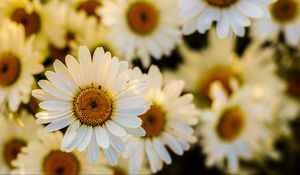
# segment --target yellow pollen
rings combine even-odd
[[[113,104],[111,99],[108,95],[107,93],[100,89],[94,88],[89,88],[82,90],[75,99],[74,102],[74,108],[76,117],[80,120],[81,123],[90,126],[97,126],[101,125],[111,118],[109,117],[111,117],[113,110]]]
[[[45,158],[43,164],[43,169],[45,173],[45,174],[52,175],[72,175],[79,174],[80,166],[79,162],[75,156],[71,153],[68,153],[57,150],[58,151],[53,151],[48,154]]]
[[[26,12],[24,8],[18,8],[12,13],[11,18],[14,21],[18,23],[20,23],[24,26],[25,30],[26,36],[28,36],[35,33],[38,33],[40,29],[40,19],[37,13],[34,12],[29,14]]]
[[[146,131],[146,137],[151,137],[160,135],[163,130],[164,130],[165,122],[165,114],[158,105],[155,104],[150,107],[150,108],[147,112],[140,116],[138,116],[142,119],[142,123],[141,127]]]
[[[245,115],[243,111],[239,107],[235,107],[227,110],[223,113],[220,119],[216,129],[219,136],[223,139],[227,141],[229,141],[233,140],[240,135],[245,126]]]
[[[136,3],[131,5],[128,10],[127,13],[127,21],[128,25],[132,31],[136,33],[141,35],[145,35],[151,33],[157,27],[159,20],[158,12],[153,5],[149,4],[145,2],[138,2]]]
[[[0,58],[0,86],[8,86],[14,83],[19,78],[21,70],[21,65],[19,59],[15,56],[11,55],[7,54],[9,55],[1,55]]]
[[[4,152],[3,152],[5,163],[10,167],[12,167],[11,162],[16,159],[18,154],[21,152],[21,148],[25,146],[26,146],[26,142],[23,141],[18,139],[15,139],[11,140],[7,143],[5,144],[4,148]]]

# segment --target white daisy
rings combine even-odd
[[[20,125],[1,116],[0,119],[0,130],[1,128],[0,137],[0,174],[7,174],[15,167],[12,165],[12,161],[16,159],[22,147],[26,146],[29,141],[37,139],[36,131],[42,127],[40,126],[35,124],[34,117],[26,112],[25,111],[21,111],[18,116],[18,120],[23,123],[22,128]]]
[[[209,104],[210,100],[209,96],[210,86],[214,81],[221,81],[228,94],[231,94],[231,79],[237,79],[241,85],[248,84],[255,86],[261,87],[269,93],[273,93],[274,96],[278,91],[283,91],[284,85],[275,74],[276,67],[273,61],[271,61],[273,57],[273,49],[261,49],[259,43],[255,43],[251,44],[240,59],[237,55],[233,52],[233,40],[228,38],[223,40],[218,40],[213,29],[209,34],[209,46],[200,52],[192,51],[186,48],[186,46],[181,47],[181,52],[184,58],[184,63],[180,66],[176,76],[186,81],[186,90],[194,93],[197,101],[201,106],[204,102]],[[270,92],[269,88],[272,89]]]
[[[265,20],[259,20],[254,24],[252,28],[252,32],[253,36],[257,39],[264,40],[269,39],[277,41],[280,32],[282,32],[284,36],[287,43],[292,46],[299,44],[300,38],[300,4],[299,0],[277,0],[275,3],[269,6],[270,11],[271,15],[271,19]]]
[[[62,61],[63,62],[65,62],[65,56],[68,54],[76,55],[76,53],[79,47],[79,45],[84,44],[88,44],[85,42],[88,38],[92,38],[91,35],[93,36],[93,40],[96,41],[100,39],[98,38],[94,38],[97,33],[97,21],[93,18],[89,18],[82,12],[78,12],[71,8],[66,4],[64,4],[65,10],[66,15],[65,13],[64,34],[65,32],[64,41],[64,46],[62,47],[58,47],[54,44],[50,43],[49,48],[49,55],[54,59],[58,59]],[[96,48],[95,46],[94,49]]]
[[[239,159],[248,160],[257,160],[258,157],[277,156],[273,146],[274,140],[275,140],[271,131],[266,125],[264,118],[268,118],[268,115],[272,115],[269,109],[265,108],[261,102],[261,101],[255,99],[252,92],[247,90],[247,88],[243,89],[234,89],[233,94],[229,97],[228,97],[219,81],[212,84],[212,94],[213,103],[212,108],[204,111],[200,119],[199,131],[199,135],[201,138],[200,143],[203,148],[203,152],[207,155],[206,165],[209,166],[217,165],[226,169],[231,173],[238,173],[241,169],[239,163]]]
[[[109,38],[118,50],[118,54],[125,58],[126,60],[130,61],[136,58],[140,58],[144,66],[149,66],[150,62],[150,55],[156,59],[160,59],[164,55],[168,55],[181,39],[181,33],[179,29],[178,14],[178,9],[174,0],[166,0],[162,1],[152,0],[113,0],[115,1],[107,0],[103,0],[103,8],[99,8],[98,13],[102,15],[103,19],[103,24],[109,27]]]
[[[0,28],[0,106],[0,110],[3,115],[7,115],[7,112],[11,111],[16,112],[22,102],[25,103],[29,102],[31,88],[35,80],[33,76],[43,71],[43,67],[38,61],[39,57],[40,58],[38,53],[32,49],[33,45],[33,38],[26,40],[25,35],[24,29],[21,25],[17,25],[16,23],[5,20],[2,24]]]
[[[96,18],[101,20],[101,16],[100,15],[96,13],[96,10],[102,6],[102,1],[104,0],[67,0],[66,2],[74,9],[78,11],[82,11],[83,12],[88,16],[95,19]]]
[[[62,175],[85,174],[113,174],[113,170],[105,164],[101,163],[98,160],[97,164],[91,163],[85,160],[85,153],[77,151],[73,151],[72,153],[67,153],[60,150],[60,144],[63,138],[63,134],[58,131],[54,133],[46,133],[40,129],[37,133],[38,133],[38,139],[33,141],[29,142],[27,147],[23,148],[21,152],[18,156],[16,160],[12,164],[17,168],[11,172],[14,174],[41,174]]]
[[[170,164],[172,160],[165,146],[167,146],[175,153],[179,155],[190,148],[190,143],[196,142],[196,137],[193,136],[193,130],[190,125],[196,124],[199,113],[192,101],[193,97],[192,94],[181,95],[184,84],[184,81],[173,81],[163,86],[162,85],[163,81],[162,76],[159,70],[156,66],[151,66],[148,74],[142,75],[141,71],[137,68],[134,69],[133,79],[144,77],[149,83],[149,88],[143,95],[153,102],[153,104],[147,112],[139,116],[142,121],[142,126],[146,133],[145,137],[129,137],[127,140],[126,151],[122,156],[126,158],[130,156],[129,166],[129,171],[132,175],[138,173],[139,169],[145,160],[150,163],[151,171],[154,173],[161,169],[164,162]],[[144,159],[145,154],[148,156]]]
[[[87,149],[88,153],[88,159],[94,161],[98,160],[100,148],[103,149],[104,153],[110,164],[116,165],[118,161],[118,152],[124,152],[124,146],[121,140],[128,133],[136,135],[144,135],[145,131],[140,126],[142,121],[137,116],[142,114],[149,109],[151,103],[137,93],[146,89],[147,83],[143,80],[129,81],[129,74],[132,70],[128,68],[127,62],[121,61],[120,63],[116,57],[111,58],[111,54],[108,52],[104,53],[103,48],[97,48],[92,58],[90,53],[87,47],[81,46],[78,52],[79,63],[71,54],[66,56],[66,67],[60,61],[56,60],[53,65],[55,72],[47,71],[45,74],[49,80],[42,80],[37,83],[42,89],[32,91],[33,96],[43,101],[40,106],[44,111],[37,113],[37,123],[42,124],[50,123],[44,129],[49,132],[58,130],[68,126],[68,127],[61,145],[62,149],[70,152],[76,148],[81,151]]]
[[[47,51],[48,41],[58,47],[62,47],[64,43],[63,37],[64,33],[63,27],[65,16],[64,8],[62,7],[62,3],[58,0],[53,0],[43,4],[42,5],[41,0],[33,0],[33,2],[26,0],[4,0],[0,2],[0,10],[1,12],[0,21],[4,20],[8,18],[14,21],[23,25],[25,29],[26,36],[35,35],[34,46],[39,50],[43,52]]]
[[[232,32],[241,37],[245,35],[245,28],[251,25],[250,19],[256,19],[265,18],[269,17],[269,13],[267,7],[268,3],[269,4],[275,1],[273,0],[213,0],[179,0],[180,16],[186,20],[183,30],[183,34],[190,34],[196,31],[196,30],[200,33],[204,33],[211,28],[213,22],[216,21],[217,30],[216,30],[218,38],[224,39],[225,38],[232,33]]]

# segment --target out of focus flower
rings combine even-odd
[[[203,111],[200,121],[199,130],[200,144],[203,148],[203,151],[206,155],[206,165],[210,167],[211,166],[217,165],[229,171],[229,173],[236,173],[241,171],[239,160],[250,160],[257,159],[258,155],[260,157],[272,156],[276,157],[278,156],[274,150],[273,144],[268,143],[274,143],[274,138],[272,132],[265,124],[265,118],[272,114],[268,108],[264,109],[259,100],[255,100],[253,93],[246,88],[242,89],[234,88],[233,93],[229,98],[219,82],[215,82],[212,86],[211,96],[213,101],[211,109]]]
[[[102,1],[104,0],[66,0],[66,1],[71,8],[80,12],[84,12],[88,17],[95,18],[98,20],[101,20],[101,16],[100,15],[96,13],[97,9],[101,7],[103,2]]]
[[[0,28],[0,106],[0,110],[3,115],[6,115],[10,111],[16,112],[22,102],[25,103],[29,103],[30,94],[32,86],[35,81],[33,75],[43,72],[43,66],[39,63],[38,59],[40,58],[38,53],[33,50],[33,38],[26,39],[24,30],[23,26],[15,24],[16,23],[5,20],[2,24]]]
[[[55,0],[42,4],[40,0],[33,0],[33,2],[26,0],[4,0],[0,2],[0,10],[1,12],[0,21],[4,20],[8,18],[14,21],[23,25],[25,29],[25,33],[27,37],[30,36],[35,35],[34,45],[37,49],[43,53],[47,53],[47,48],[49,43],[51,43],[58,47],[62,47],[64,43],[63,37],[64,33],[63,26],[65,17],[64,10],[60,1],[59,0]]]
[[[49,132],[58,130],[68,126],[61,145],[62,149],[70,152],[76,148],[81,151],[87,149],[88,153],[88,160],[95,161],[99,158],[100,148],[103,149],[104,153],[110,164],[116,165],[118,161],[118,152],[123,152],[125,148],[121,139],[129,133],[135,135],[144,135],[144,130],[140,127],[141,121],[137,116],[142,114],[148,110],[150,106],[150,102],[136,93],[146,89],[147,83],[142,80],[129,81],[129,74],[131,70],[128,66],[127,62],[120,61],[115,57],[111,58],[111,54],[107,51],[106,54],[102,48],[97,48],[92,58],[90,53],[87,47],[81,46],[78,52],[79,63],[72,55],[67,55],[66,60],[66,66],[58,60],[54,62],[54,68],[55,72],[49,71],[45,73],[46,77],[50,80],[42,80],[38,82],[39,86],[43,89],[33,90],[32,95],[43,101],[40,106],[44,111],[37,113],[37,123],[42,124],[50,123],[44,129]]]
[[[24,111],[21,111],[18,116],[18,120],[22,123],[22,126],[21,126],[15,122],[13,122],[2,116],[0,116],[0,130],[1,128],[0,137],[0,174],[7,174],[14,168],[15,168],[12,163],[12,161],[16,159],[18,155],[22,148],[26,146],[30,140],[31,141],[37,139],[37,130],[42,128],[40,127],[42,126],[36,125],[36,124],[33,116]]]
[[[151,56],[158,60],[164,55],[168,55],[175,47],[179,42],[181,38],[181,33],[179,29],[177,2],[173,0],[166,0],[157,2],[156,0],[113,0],[115,1],[107,0],[103,1],[103,8],[99,8],[99,14],[101,14],[103,18],[103,24],[109,27],[109,38],[113,44],[117,49],[119,55],[130,61],[136,58],[140,58],[145,67],[149,66]]]
[[[163,86],[162,76],[159,70],[156,66],[151,66],[148,74],[143,75],[139,69],[135,67],[134,72],[133,79],[138,79],[143,77],[149,82],[149,88],[145,91],[144,96],[148,99],[152,101],[152,105],[147,112],[139,116],[142,122],[142,126],[146,133],[145,137],[132,137],[128,138],[125,152],[122,156],[126,157],[130,156],[129,169],[131,174],[135,174],[138,173],[143,161],[146,160],[150,163],[151,172],[156,172],[162,168],[163,162],[170,164],[172,160],[166,148],[167,145],[172,151],[178,155],[182,155],[184,151],[188,150],[190,147],[190,143],[196,142],[196,137],[193,136],[193,129],[190,125],[196,124],[199,113],[192,101],[193,97],[192,94],[181,95],[184,84],[184,81],[173,81]],[[148,159],[143,159],[146,153]]]
[[[273,0],[251,0],[253,1],[245,0],[179,0],[179,7],[181,11],[180,14],[183,19],[187,19],[183,29],[184,34],[190,34],[196,31],[196,30],[200,33],[204,33],[212,27],[212,23],[216,20],[217,34],[218,38],[223,39],[225,38],[233,32],[238,36],[242,37],[245,33],[245,28],[251,25],[250,18],[255,19],[265,18],[269,17],[269,13],[267,7],[268,3],[269,4],[275,1]]]
[[[54,133],[46,133],[41,130],[37,131],[38,139],[29,142],[27,147],[23,148],[17,159],[13,161],[13,165],[17,168],[12,171],[12,174],[47,174],[56,175],[61,174],[65,175],[84,174],[113,174],[113,170],[106,165],[98,161],[97,164],[86,161],[85,157],[85,153],[77,151],[73,151],[72,153],[67,153],[60,150],[60,144],[63,138],[63,134],[58,131]]]
[[[220,81],[229,95],[231,94],[231,86],[230,81],[233,79],[237,80],[241,85],[250,84],[253,86],[258,86],[262,88],[266,91],[274,95],[278,92],[282,92],[284,89],[284,85],[282,81],[280,81],[276,74],[276,68],[274,62],[272,61],[273,51],[272,49],[261,49],[259,43],[253,43],[245,52],[240,59],[233,50],[233,40],[231,39],[218,40],[213,30],[211,31],[209,37],[209,47],[200,52],[190,51],[185,46],[181,49],[183,57],[185,58],[184,63],[180,66],[176,76],[186,81],[187,85],[185,89],[195,94],[197,100],[202,103],[206,101],[206,103],[210,101],[209,95],[210,93],[210,85],[216,81]]]
[[[252,30],[253,36],[257,39],[264,41],[269,39],[276,42],[281,32],[284,35],[286,43],[292,46],[297,46],[298,43],[299,45],[300,37],[300,4],[299,0],[277,0],[275,3],[269,6],[270,11],[271,15],[271,19],[267,19],[259,20],[254,24]]]

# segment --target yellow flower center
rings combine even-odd
[[[97,0],[85,0],[87,1],[82,1],[84,2],[80,3],[77,9],[80,10],[84,11],[90,16],[94,16],[98,18],[99,20],[100,16],[99,17],[97,13],[96,14],[96,9],[101,6],[101,3]]]
[[[136,33],[141,35],[145,35],[150,33],[154,31],[158,24],[159,20],[158,12],[156,8],[152,5],[146,2],[138,2],[133,4],[128,8],[127,15],[127,21],[128,25],[132,31]]]
[[[72,175],[79,174],[80,166],[78,159],[71,153],[68,153],[57,150],[58,151],[53,151],[48,154],[45,158],[43,164],[43,169],[45,173],[45,174],[52,175]]]
[[[234,77],[238,77],[238,74],[233,70],[227,67],[217,67],[210,70],[201,77],[200,82],[200,95],[204,96],[206,98],[204,99],[210,100],[210,88],[212,83],[216,81],[220,81],[224,88],[228,94],[231,94],[232,92],[230,85],[230,78]]]
[[[214,6],[223,7],[229,6],[237,2],[239,0],[206,0],[208,3]]]
[[[26,12],[24,8],[18,8],[12,13],[11,18],[14,21],[18,23],[20,23],[24,26],[25,30],[26,37],[32,34],[38,33],[40,29],[40,18],[37,13],[34,12],[29,14],[29,13]]]
[[[113,103],[111,99],[107,93],[100,89],[94,88],[88,88],[81,91],[75,99],[74,102],[74,108],[76,117],[80,120],[81,123],[90,126],[97,126],[101,125],[107,121],[111,117],[113,110]]]
[[[11,162],[16,159],[18,154],[21,152],[21,148],[25,146],[26,146],[26,142],[25,142],[22,140],[17,139],[13,139],[9,141],[9,142],[5,144],[4,149],[3,156],[4,154],[4,160],[7,165],[12,168]]]
[[[286,22],[293,21],[296,17],[297,19],[298,14],[299,2],[296,2],[299,0],[277,0],[272,6],[270,11],[274,19],[280,22]]]
[[[299,78],[300,72],[297,72],[297,73],[290,75],[286,78],[287,88],[287,92],[292,95],[296,97],[300,98],[300,76]]]
[[[154,104],[155,105],[152,105],[148,111],[142,115],[138,116],[142,119],[142,123],[141,127],[146,131],[146,137],[151,137],[160,135],[164,128],[165,124],[165,114],[158,105]]]
[[[19,59],[15,56],[8,54],[9,55],[4,55],[0,56],[0,85],[3,86],[8,86],[14,83],[19,78],[21,70],[21,65]]]
[[[223,139],[227,141],[230,141],[234,139],[240,135],[243,130],[245,126],[245,119],[244,112],[239,107],[236,107],[229,109],[224,112],[221,117],[218,124],[217,125],[217,132],[219,136]]]

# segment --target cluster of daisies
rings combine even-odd
[[[159,172],[166,165],[172,164],[174,154],[180,156],[193,147],[205,155],[205,166],[209,168],[216,167],[227,173],[254,173],[255,169],[247,167],[245,162],[263,162],[267,160],[279,160],[283,158],[276,148],[276,142],[282,137],[292,138],[293,133],[290,127],[290,122],[295,120],[300,111],[300,55],[294,56],[290,53],[300,48],[300,0],[118,0],[1,0],[0,5],[0,174],[52,174],[56,175],[87,174],[149,174]],[[240,46],[238,39],[245,36],[250,40],[240,53],[236,48]],[[157,66],[164,61],[174,69]],[[198,42],[207,44],[202,49],[195,48]],[[174,52],[182,59],[176,64]],[[286,68],[288,73],[280,73],[282,67]],[[280,61],[288,64],[279,66]],[[204,37],[198,41],[197,35]],[[188,42],[188,37],[195,42]]]

